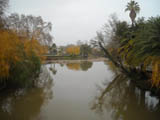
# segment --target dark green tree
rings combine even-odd
[[[80,53],[82,57],[87,58],[89,54],[90,52],[91,54],[91,49],[90,45],[86,44],[82,44],[80,47]]]
[[[57,53],[57,47],[55,43],[53,43],[49,50],[50,52],[50,54],[56,55]]]

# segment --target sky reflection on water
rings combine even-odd
[[[29,89],[30,90],[21,89],[14,92],[10,90],[5,93],[0,93],[0,118],[3,120],[61,120],[112,120],[159,120],[160,107],[159,98],[152,96],[150,92],[146,91],[142,91],[129,81],[124,75],[120,74],[114,74],[112,69],[111,71],[108,65],[103,62],[83,62],[79,63],[57,64],[49,64],[42,66],[42,72],[38,81],[37,82],[37,88]]]

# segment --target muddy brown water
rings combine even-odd
[[[33,88],[28,90],[21,89],[14,91],[10,90],[0,94],[0,120],[160,120],[160,105],[159,98],[152,96],[149,91],[142,91],[134,85],[123,75],[116,75],[109,67],[106,63],[102,62],[92,62],[82,61],[82,62],[59,64],[52,63],[48,64],[42,66],[42,72],[37,82],[37,88]]]

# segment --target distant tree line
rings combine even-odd
[[[77,44],[71,44],[64,46],[57,46],[54,42],[52,45],[49,49],[49,54],[53,55],[62,56],[72,56],[70,57],[79,56],[80,58],[97,57],[102,57],[104,55],[103,52],[98,49],[93,47],[92,44],[79,40],[78,39]]]

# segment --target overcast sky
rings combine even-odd
[[[119,19],[125,20],[129,21],[128,13],[124,11],[126,5],[129,0],[10,0],[10,8],[9,13],[18,12],[16,13],[25,14],[31,14],[37,16],[42,16],[42,18],[46,21],[52,22],[53,26],[52,35],[55,37],[54,42],[58,45],[64,45],[72,43],[76,43],[77,40],[81,40],[84,41],[89,40],[95,36],[97,30],[99,30],[107,20],[110,14],[117,13]],[[139,4],[141,8],[141,11],[138,17],[143,16],[147,18],[151,16],[155,16],[160,15],[160,0],[135,0],[140,3]]]

